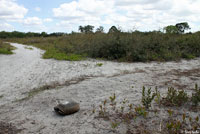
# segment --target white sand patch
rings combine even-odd
[[[15,54],[11,55],[0,55],[0,96],[3,95],[0,99],[0,120],[14,123],[20,128],[24,128],[22,133],[51,133],[84,134],[89,134],[93,133],[97,134],[106,133],[113,133],[107,129],[100,129],[110,125],[104,121],[103,123],[95,122],[91,115],[89,116],[93,104],[97,106],[105,99],[112,95],[114,92],[118,96],[117,99],[120,100],[126,98],[136,105],[140,103],[142,86],[153,87],[157,86],[162,93],[166,92],[167,87],[172,86],[187,89],[190,94],[190,88],[193,88],[195,83],[200,84],[200,72],[197,71],[200,67],[200,57],[189,61],[183,60],[179,62],[167,62],[161,63],[157,62],[143,63],[121,63],[106,61],[102,61],[91,59],[83,61],[58,61],[51,59],[46,60],[41,58],[44,51],[34,48],[33,50],[25,49],[23,45],[12,43],[11,45],[16,46]],[[74,100],[80,103],[81,110],[77,113],[73,115],[64,117],[59,117],[53,112],[53,108],[57,103],[59,101],[65,101],[68,100]],[[60,83],[60,85],[64,85],[67,81],[69,85],[59,86],[47,91],[41,92],[28,100],[20,102],[16,102],[16,100],[27,96],[27,92],[31,91],[33,88],[37,88],[46,85],[51,85],[51,83]],[[87,78],[80,82],[75,81],[80,78]],[[102,66],[97,66],[98,63],[102,63]],[[94,124],[98,126],[96,129]]]

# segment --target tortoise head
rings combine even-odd
[[[55,112],[61,115],[65,115],[64,108],[60,105],[56,105],[58,106],[54,107]]]

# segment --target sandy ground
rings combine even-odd
[[[200,58],[188,61],[184,60],[177,62],[169,62],[161,63],[157,62],[143,63],[121,63],[106,61],[102,61],[90,59],[83,61],[74,62],[68,61],[58,61],[50,59],[46,60],[41,58],[43,51],[36,48],[31,49],[25,49],[24,45],[14,43],[10,44],[16,47],[15,54],[11,55],[0,55],[0,121],[12,124],[22,131],[20,133],[28,134],[29,133],[70,134],[112,134],[109,123],[100,119],[95,119],[91,112],[93,108],[93,105],[98,106],[102,101],[110,96],[114,93],[118,96],[117,100],[121,100],[125,98],[129,99],[135,105],[140,103],[142,86],[153,87],[158,86],[158,88],[162,93],[166,93],[167,87],[173,86],[179,89],[187,89],[187,92],[191,93],[190,89],[194,87],[195,83],[200,84]],[[74,100],[80,103],[81,109],[78,113],[68,116],[62,117],[55,114],[53,107],[60,101],[64,101],[67,100]],[[45,85],[53,85],[50,89],[40,92],[33,97],[23,101],[17,101],[25,97],[29,94],[27,93]],[[102,66],[98,66],[97,63],[102,63]],[[120,133],[124,133],[123,129]]]

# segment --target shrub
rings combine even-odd
[[[103,63],[98,63],[95,65],[99,67],[103,66]]]
[[[200,101],[200,87],[199,89],[197,83],[195,86],[195,93],[192,94],[191,101],[192,101],[193,105],[197,106]]]
[[[147,112],[145,107],[137,106],[139,107],[135,107],[135,111],[136,115],[145,117],[146,118],[148,114],[148,112]]]
[[[147,109],[151,106],[151,103],[156,95],[154,92],[152,95],[151,88],[149,88],[147,92],[145,92],[145,88],[143,85],[142,94],[142,102],[143,106]]]
[[[9,41],[15,41],[21,43],[32,45],[38,47],[47,51],[56,49],[57,53],[67,54],[86,55],[92,58],[101,58],[111,60],[127,61],[136,62],[141,61],[139,62],[154,61],[163,61],[178,60],[182,58],[189,59],[195,58],[200,56],[200,37],[198,33],[190,34],[166,34],[159,32],[134,32],[130,33],[120,32],[115,33],[108,33],[110,34],[102,33],[94,33],[90,34],[76,33],[58,37],[44,37],[46,38],[38,37],[27,38],[13,39]],[[65,60],[69,58],[60,58]],[[51,54],[56,56],[56,53]]]
[[[172,87],[171,87],[169,88],[168,89],[167,96],[164,98],[162,98],[162,104],[168,106],[180,106],[187,102],[188,101],[188,97],[187,93],[183,90],[176,90]]]
[[[15,48],[9,44],[7,43],[0,42],[0,54],[13,54],[12,50],[16,49]]]

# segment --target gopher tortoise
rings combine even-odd
[[[79,103],[78,103],[74,101],[67,101],[63,103],[60,103],[56,106],[54,108],[55,112],[61,115],[68,115],[78,112],[80,110],[80,106]]]

